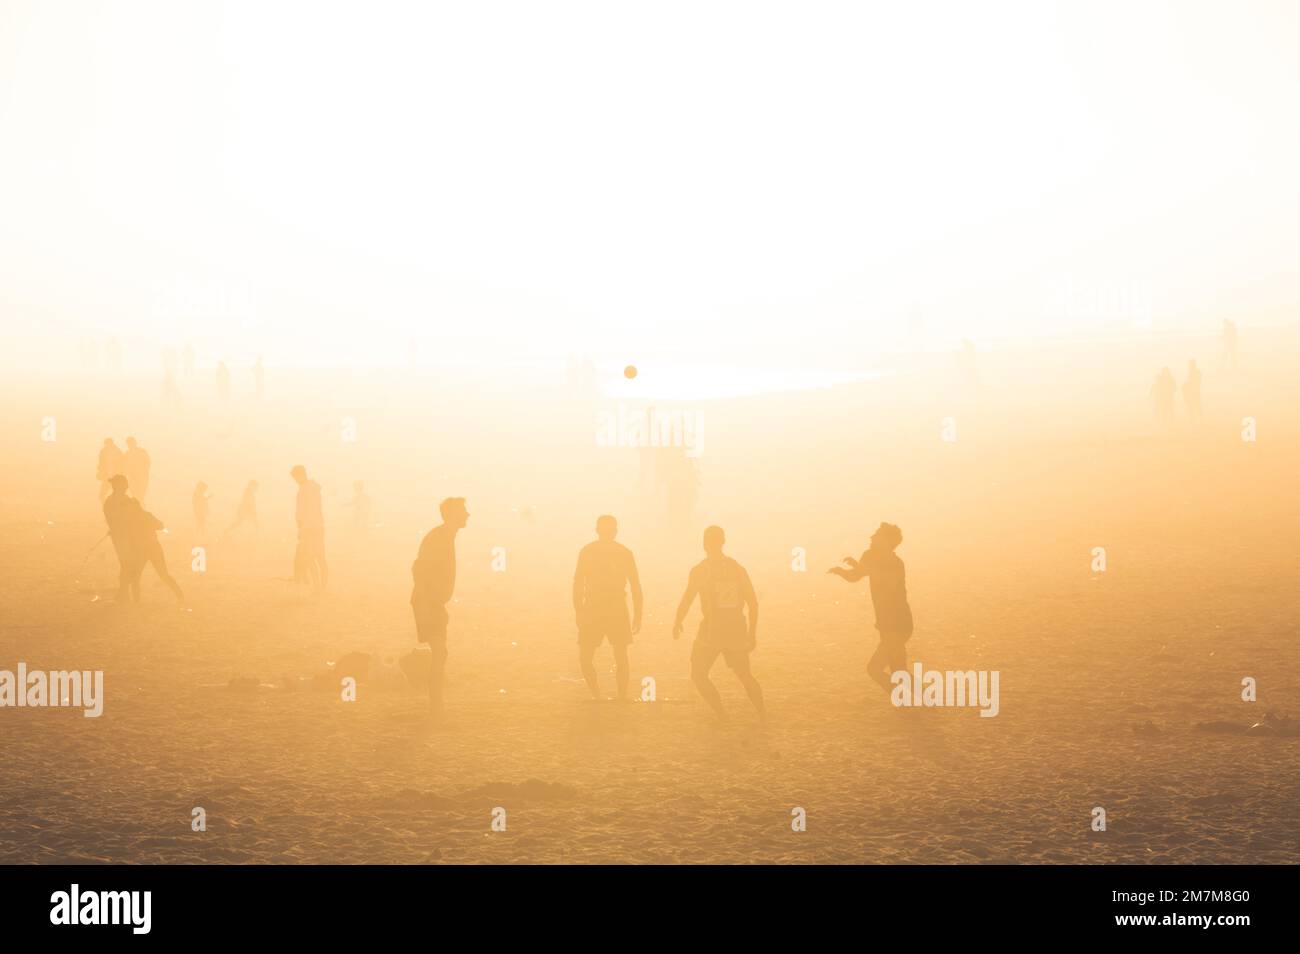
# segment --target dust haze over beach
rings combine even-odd
[[[697,513],[674,526],[652,484],[642,484],[638,449],[599,446],[599,414],[619,402],[559,373],[493,381],[418,376],[270,376],[262,402],[245,386],[225,405],[198,379],[183,407],[161,410],[153,376],[90,374],[103,401],[84,402],[85,379],[52,380],[5,396],[4,556],[7,568],[0,656],[8,667],[103,669],[107,700],[99,720],[69,710],[6,709],[8,762],[0,792],[6,861],[917,861],[1296,861],[1295,738],[1198,732],[1198,723],[1258,723],[1264,710],[1296,713],[1294,562],[1297,388],[1286,359],[1294,331],[1251,335],[1247,369],[1207,372],[1205,429],[1162,433],[1137,382],[1119,401],[1105,381],[1189,353],[1212,363],[1219,343],[1209,336],[1087,349],[983,354],[974,386],[949,363],[842,387],[695,403],[704,423]],[[824,574],[846,554],[859,552],[881,518],[900,524],[917,629],[908,652],[929,668],[1000,670],[1002,699],[996,719],[969,709],[895,710],[862,673],[875,638],[868,595]],[[730,551],[752,574],[762,612],[753,667],[766,692],[771,727],[759,732],[738,686],[722,665],[713,673],[733,722],[718,727],[688,680],[688,641],[670,638],[671,617],[707,522],[725,526]],[[633,688],[654,677],[656,702],[590,703],[578,671],[570,588],[573,560],[604,512],[620,517],[619,539],[636,553],[646,594],[645,622],[631,649]],[[165,552],[191,607],[181,611],[148,571],[140,605],[115,607],[116,563],[107,544],[76,570],[100,529],[92,457],[103,434],[135,434],[154,457],[147,507],[166,521]],[[416,647],[407,601],[414,550],[446,495],[468,496],[449,640],[447,726],[423,725],[424,696],[406,684],[396,663]],[[323,488],[332,583],[319,598],[290,582],[294,535],[292,464],[304,461]],[[327,666],[352,652],[372,656],[355,702],[344,703]],[[246,480],[259,480],[260,530],[225,533]],[[199,478],[213,493],[209,534],[195,534],[188,495]],[[358,533],[346,504],[358,479],[372,496],[371,527]],[[509,809],[508,831],[484,838],[495,806]],[[1241,418],[1252,411],[1261,429],[1255,444],[1241,441]],[[596,658],[606,693],[613,689],[608,646]],[[190,572],[191,546],[206,546],[206,572]],[[58,441],[38,440],[43,416],[58,420]],[[1240,701],[1245,676],[1258,680],[1260,702]],[[1089,829],[1093,807],[1107,808],[1108,831]],[[342,417],[355,418],[356,444],[339,440]],[[207,832],[190,831],[192,807],[207,810]],[[793,807],[807,810],[807,832],[790,832]],[[1092,571],[1095,546],[1106,547],[1107,570]],[[942,440],[944,417],[956,421],[957,440]],[[796,546],[807,551],[807,572],[794,571]]]
[[[0,163],[0,443],[0,702],[7,672],[103,672],[102,714],[88,719],[75,705],[0,706],[0,862],[635,863],[1294,863],[1300,859],[1295,488],[1300,484],[1300,232],[1297,11],[1284,4],[989,5],[897,11],[865,5],[666,5],[653,16],[582,3],[477,7],[137,3],[96,9],[18,2],[0,12]],[[907,670],[998,673],[997,706],[896,706],[867,675],[880,638],[868,582],[849,585],[826,571],[863,552],[881,523],[898,525],[913,629]],[[728,719],[718,720],[690,675],[699,606],[674,640],[674,615],[711,524],[750,577],[760,610],[751,670],[764,692],[766,726],[722,659],[711,672]],[[638,566],[645,614],[630,648],[630,701],[616,702],[611,646],[596,651],[600,702],[583,682],[574,605],[575,564],[607,513]],[[129,488],[167,528],[157,536],[182,602],[145,566],[138,603],[122,599],[96,456],[132,436],[150,455],[149,484]],[[431,719],[411,601],[414,561],[446,498],[466,498],[447,631],[445,720]],[[295,579],[302,513],[294,466],[319,485],[330,580],[320,591]],[[256,525],[236,518],[249,481],[256,481]]]

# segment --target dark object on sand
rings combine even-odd
[[[1267,712],[1262,720],[1248,726],[1219,720],[1197,723],[1193,727],[1198,731],[1207,733],[1281,737],[1300,737],[1300,721],[1290,717],[1278,715],[1272,712]]]

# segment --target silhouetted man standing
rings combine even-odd
[[[725,536],[723,528],[711,526],[704,531],[703,542],[707,557],[691,570],[687,586],[677,609],[673,632],[674,640],[681,636],[684,620],[695,598],[699,596],[703,617],[692,649],[691,662],[692,678],[701,694],[722,720],[727,719],[718,691],[709,678],[709,670],[721,654],[745,688],[762,721],[766,721],[762,690],[750,670],[750,654],[755,647],[758,612],[757,598],[748,574],[740,564],[722,553]]]
[[[890,674],[894,671],[906,669],[906,643],[913,631],[913,619],[906,593],[905,570],[903,562],[894,552],[902,541],[902,532],[897,526],[882,522],[871,538],[869,547],[858,560],[848,557],[843,560],[847,567],[834,567],[827,572],[853,583],[868,576],[880,643],[868,663],[868,673],[887,693],[891,692]]]
[[[629,676],[628,647],[641,625],[643,597],[636,565],[631,550],[616,541],[617,521],[613,516],[605,515],[597,518],[596,529],[598,539],[584,546],[579,554],[573,585],[573,600],[578,630],[581,670],[594,699],[600,698],[594,658],[597,649],[607,637],[615,655],[617,694],[618,701],[626,701]],[[631,587],[633,609],[630,624],[626,599],[626,588]]]
[[[442,717],[445,667],[447,655],[447,632],[449,616],[445,607],[452,597],[455,584],[455,538],[458,531],[466,526],[469,516],[464,498],[452,497],[441,501],[440,512],[443,523],[425,535],[412,567],[413,589],[411,601],[419,641],[430,646],[432,664],[430,678],[430,716],[436,720]]]
[[[134,595],[137,600],[139,574],[136,567],[142,565],[136,543],[137,537],[134,529],[139,521],[139,515],[143,512],[138,501],[127,494],[128,480],[124,475],[116,474],[109,481],[112,491],[103,502],[103,510],[113,547],[119,561],[119,586],[116,596],[116,602],[124,603]]]
[[[305,467],[297,464],[291,471],[291,476],[299,486],[296,502],[296,519],[299,533],[298,552],[295,557],[295,580],[299,579],[299,568],[305,569],[314,591],[318,592],[328,584],[328,572],[324,547],[324,524],[320,484],[308,478]]]

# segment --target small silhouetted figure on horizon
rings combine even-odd
[[[1194,359],[1189,359],[1187,377],[1182,386],[1182,394],[1184,403],[1190,423],[1195,426],[1203,424],[1203,413],[1201,395],[1202,371],[1197,367]]]
[[[881,641],[868,662],[868,675],[887,692],[891,691],[890,675],[892,671],[906,669],[906,643],[913,631],[913,620],[906,593],[905,566],[894,550],[902,543],[902,532],[897,526],[882,522],[870,539],[870,546],[857,561],[851,557],[844,558],[845,567],[835,567],[827,571],[851,583],[868,576],[875,617],[875,625]]]
[[[596,521],[597,540],[587,544],[580,550],[573,582],[573,602],[578,632],[580,667],[593,698],[601,699],[594,657],[599,646],[608,638],[615,657],[617,701],[626,701],[629,678],[628,648],[642,625],[643,595],[634,558],[629,548],[615,541],[618,525],[614,516],[602,515]],[[630,586],[632,598],[632,616],[629,623],[626,590]]]
[[[218,363],[216,374],[217,393],[220,400],[224,401],[228,401],[231,395],[230,376],[230,372],[224,361]]]
[[[209,502],[212,496],[208,491],[208,485],[202,481],[198,481],[192,494],[192,508],[196,529],[200,538],[206,534],[207,523],[210,507]]]
[[[261,356],[258,356],[252,370],[254,381],[256,399],[261,400],[264,396],[264,368]]]
[[[356,533],[363,534],[368,530],[370,523],[371,498],[364,492],[364,481],[354,481],[353,486],[354,495],[352,499],[344,505],[353,509],[353,528]]]
[[[143,448],[139,446],[135,438],[128,436],[126,440],[127,449],[123,455],[121,463],[121,471],[127,477],[135,497],[143,503],[146,496],[150,481],[151,459],[148,453]]]
[[[1174,424],[1174,405],[1177,388],[1176,382],[1170,370],[1166,365],[1157,376],[1152,386],[1150,394],[1153,401],[1158,420],[1168,428],[1172,428]]]
[[[163,388],[163,400],[164,404],[172,405],[179,404],[182,400],[182,396],[173,373],[169,372],[165,376]]]
[[[324,523],[320,484],[309,479],[304,465],[296,465],[291,471],[291,476],[299,486],[296,502],[296,518],[298,529],[298,544],[295,556],[295,573],[294,578],[296,582],[311,582],[314,593],[322,590],[328,584],[328,571],[324,546]]]
[[[429,646],[432,663],[429,688],[430,717],[436,721],[443,715],[445,666],[447,657],[447,636],[449,617],[446,607],[454,592],[456,567],[455,540],[458,531],[466,526],[469,518],[465,498],[451,497],[443,500],[439,508],[443,523],[425,535],[412,566],[413,590],[410,600],[415,621],[418,641]]]
[[[698,690],[720,719],[727,720],[720,696],[708,675],[720,654],[743,685],[762,722],[767,721],[762,692],[750,669],[750,653],[755,649],[758,614],[757,598],[748,574],[740,564],[721,552],[726,538],[722,527],[710,526],[704,531],[703,540],[706,557],[690,571],[687,585],[677,609],[673,630],[673,639],[681,638],[684,621],[695,598],[699,597],[703,616],[692,648],[691,659],[691,676]]]
[[[115,443],[114,438],[105,438],[98,456],[96,477],[100,482],[99,499],[102,504],[110,494],[112,478],[123,471],[122,462],[123,452]]]
[[[259,526],[256,502],[256,495],[258,487],[257,481],[251,479],[245,487],[240,499],[234,521],[229,530],[234,531],[246,523],[251,523],[255,530]]]
[[[1235,322],[1229,319],[1224,319],[1222,327],[1223,351],[1224,363],[1226,367],[1235,370],[1237,365],[1238,330]]]

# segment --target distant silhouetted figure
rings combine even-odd
[[[1191,359],[1188,363],[1187,377],[1182,386],[1182,394],[1189,421],[1193,425],[1199,425],[1203,423],[1203,414],[1201,396],[1202,371],[1196,366],[1195,360]]]
[[[1167,427],[1172,429],[1174,422],[1174,405],[1177,386],[1173,375],[1169,368],[1165,367],[1157,376],[1151,390],[1151,394],[1158,420]]]
[[[369,527],[371,504],[370,497],[364,492],[364,481],[357,481],[353,482],[354,497],[344,505],[353,509],[353,530],[358,533],[365,533]]]
[[[117,602],[126,602],[131,596],[133,581],[139,580],[135,569],[140,563],[134,530],[142,510],[138,501],[127,494],[128,480],[124,475],[116,474],[108,480],[112,491],[103,501],[103,511],[112,543],[119,562],[119,585],[116,596]],[[134,587],[138,599],[138,581]]]
[[[122,457],[121,470],[127,477],[134,496],[143,503],[150,483],[151,460],[149,455],[143,448],[139,447],[134,437],[127,437],[126,441],[127,449]]]
[[[256,495],[258,487],[257,481],[250,480],[241,495],[234,521],[230,528],[231,532],[246,523],[251,523],[255,530],[259,526],[256,502]]]
[[[314,591],[320,591],[328,584],[328,571],[324,546],[324,523],[320,485],[309,479],[304,466],[298,465],[291,470],[291,475],[299,487],[296,503],[296,518],[298,529],[298,546],[295,558],[295,581],[302,582],[310,580]]]
[[[182,396],[173,373],[169,372],[165,375],[163,390],[163,400],[165,404],[175,405],[181,402]]]
[[[891,692],[890,672],[906,668],[906,643],[913,631],[913,620],[906,593],[905,569],[903,562],[894,552],[902,541],[901,531],[897,526],[882,522],[871,538],[870,546],[857,561],[848,556],[844,560],[846,567],[834,567],[827,572],[853,583],[868,576],[880,644],[868,662],[868,675],[887,691]]]
[[[456,533],[467,525],[469,515],[464,498],[452,497],[443,500],[439,508],[443,523],[429,532],[422,541],[416,559],[412,565],[413,589],[410,601],[415,621],[418,641],[427,644],[431,650],[432,669],[430,677],[430,716],[437,720],[442,714],[449,615],[445,607],[454,593],[456,564],[455,553]]]
[[[594,659],[597,648],[608,638],[615,657],[618,701],[626,701],[629,676],[628,647],[641,628],[643,595],[633,554],[628,548],[616,542],[617,522],[613,516],[605,515],[596,520],[597,540],[585,545],[579,553],[573,583],[573,600],[578,630],[580,666],[593,698],[600,698]],[[632,617],[629,623],[626,590],[630,586],[632,598]]]
[[[99,499],[102,504],[110,494],[112,478],[123,471],[122,463],[123,453],[111,437],[105,438],[98,456],[96,477],[100,482]]]
[[[685,618],[698,594],[703,615],[692,650],[691,659],[692,678],[699,691],[720,718],[726,718],[719,694],[709,677],[710,670],[720,654],[745,688],[762,721],[766,718],[761,688],[751,673],[749,656],[755,647],[758,616],[757,598],[748,574],[740,564],[722,553],[725,533],[719,526],[710,526],[704,531],[703,544],[707,557],[691,570],[686,588],[677,609],[673,630],[674,640],[681,636]]]
[[[256,399],[261,400],[264,395],[264,368],[261,356],[258,356],[252,370],[254,379]]]
[[[1222,329],[1224,363],[1228,367],[1235,370],[1237,366],[1238,329],[1234,322],[1229,319],[1224,319]]]
[[[230,373],[224,361],[218,363],[216,374],[217,393],[220,400],[225,401],[229,400],[231,394],[230,377]]]
[[[201,537],[206,533],[207,521],[210,507],[209,502],[212,496],[208,491],[208,485],[202,481],[198,481],[192,494],[192,508],[197,532]]]

